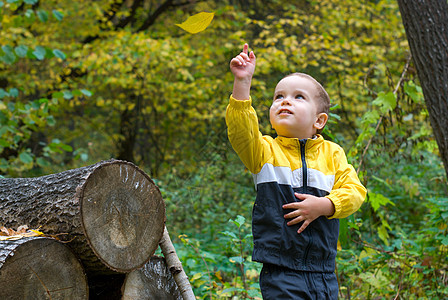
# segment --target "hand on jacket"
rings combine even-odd
[[[331,200],[325,197],[317,197],[312,195],[295,193],[295,196],[302,202],[296,202],[290,203],[283,205],[283,209],[293,209],[293,211],[284,215],[284,219],[292,219],[286,224],[289,226],[294,225],[303,221],[303,225],[299,228],[298,233],[303,232],[306,227],[314,220],[321,216],[330,216],[334,214],[335,210],[334,206]]]

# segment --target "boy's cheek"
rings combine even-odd
[[[275,115],[274,117],[274,113],[272,109],[273,108],[271,108],[269,116],[270,118],[270,122],[272,126],[273,124],[274,119]]]

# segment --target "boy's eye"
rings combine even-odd
[[[279,94],[275,96],[276,101],[278,99],[283,99],[283,95],[281,94]]]
[[[295,98],[298,99],[304,99],[304,97],[302,95],[298,94],[298,96],[297,94]]]

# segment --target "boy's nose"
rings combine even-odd
[[[281,103],[281,106],[286,105],[291,105],[290,100],[289,98],[284,98]]]

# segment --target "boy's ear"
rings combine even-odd
[[[319,130],[323,129],[326,124],[328,120],[328,114],[324,113],[319,113],[316,118],[316,120],[314,124],[314,128],[318,130]]]

